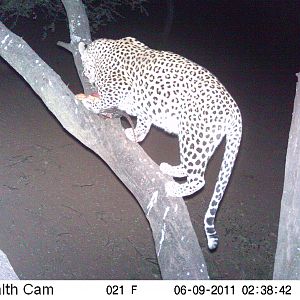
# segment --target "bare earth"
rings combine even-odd
[[[150,228],[135,199],[109,169],[105,163],[73,138],[64,130],[21,77],[0,60],[0,229],[1,250],[5,252],[20,279],[161,279]],[[219,170],[224,148],[222,144],[209,165],[206,175],[206,184],[203,190],[185,200],[207,262],[210,275],[212,279],[271,279],[275,252],[280,204],[283,182],[285,157],[296,79],[293,70],[288,69],[277,72],[269,65],[252,60],[247,56],[231,55],[230,51],[218,52],[207,51],[199,39],[196,44],[194,36],[178,37],[174,31],[167,48],[186,56],[206,67],[218,76],[235,98],[241,109],[243,118],[244,134],[240,152],[232,177],[217,218],[217,228],[220,238],[219,249],[212,254],[208,251],[202,225],[204,216]],[[15,29],[63,79],[74,93],[81,92],[71,55],[65,51],[55,46],[56,40],[67,40],[67,30],[60,29],[43,41],[39,40],[40,31],[36,28],[26,32],[20,28]],[[172,163],[178,162],[177,139],[153,128],[141,147],[158,163],[165,161]],[[154,47],[158,47],[157,28],[152,24],[151,31],[146,23],[140,28],[133,21],[129,26],[113,25],[100,33],[107,37],[118,37],[132,35]]]

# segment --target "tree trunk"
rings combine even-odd
[[[277,248],[275,257],[275,261],[273,279],[283,279],[287,280],[300,279],[300,82],[300,73],[297,73],[298,79],[296,90],[296,94],[294,104],[294,109],[290,131],[287,151],[284,183],[283,194],[281,202],[281,207],[278,237]]]
[[[182,198],[176,198],[166,197],[164,187],[165,183],[172,179],[161,173],[158,167],[146,154],[140,146],[127,140],[123,132],[119,119],[105,120],[87,111],[82,105],[75,100],[73,94],[62,81],[61,79],[22,39],[11,32],[0,22],[0,54],[29,84],[65,129],[104,160],[113,171],[133,194],[142,208],[148,220],[152,230],[158,261],[163,279],[209,279],[204,259],[185,204]],[[59,43],[73,53],[78,71],[82,66],[78,59],[77,45],[79,41],[88,39],[86,28],[80,29],[76,27],[87,26],[87,23],[75,22],[79,12],[82,19],[86,19],[81,0],[63,0],[69,18],[71,43],[69,44]],[[82,81],[85,91],[91,90],[86,82]]]
[[[5,253],[1,250],[0,251],[0,280],[19,280],[19,279],[13,268],[10,263]]]

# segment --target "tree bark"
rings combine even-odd
[[[81,41],[88,45],[91,41],[91,36],[90,32],[89,23],[84,6],[82,4],[81,0],[61,0],[65,8],[67,14],[69,25],[70,39],[70,43],[58,42],[57,44],[62,47],[69,51],[73,54],[74,62],[77,69],[78,75],[82,83],[84,90],[84,94],[90,94],[94,91],[92,87],[85,76],[83,76],[83,69],[79,52],[77,47],[79,42]]]
[[[186,206],[182,198],[176,198],[166,197],[164,189],[165,182],[173,179],[162,174],[157,166],[146,154],[140,146],[127,140],[123,132],[119,119],[105,120],[89,112],[75,99],[73,94],[62,81],[61,79],[22,39],[11,32],[0,22],[0,54],[28,83],[67,131],[102,158],[132,193],[142,208],[152,230],[160,270],[163,279],[208,279],[206,264],[195,233],[192,226]],[[71,44],[60,43],[66,48],[76,55],[78,54],[76,44],[86,36],[80,37],[81,33],[88,30],[82,29],[70,28]],[[68,17],[74,16],[72,10],[80,12],[81,17],[86,18],[85,12],[77,6],[82,6],[81,1],[63,0],[65,7],[68,11]],[[69,21],[72,26],[88,26],[81,23]],[[78,57],[74,57],[75,63],[79,64]]]
[[[298,79],[296,90],[296,94],[294,104],[294,108],[289,136],[286,160],[285,175],[283,193],[281,203],[281,207],[277,246],[275,260],[273,279],[280,279],[291,280],[300,279],[300,82],[300,73],[297,73]]]
[[[10,262],[5,253],[1,250],[0,251],[0,280],[19,280],[19,279],[13,268],[10,263]]]

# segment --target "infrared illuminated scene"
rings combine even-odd
[[[142,280],[179,279],[265,280],[272,279],[300,279],[299,240],[300,214],[298,178],[300,153],[298,139],[300,135],[300,97],[296,92],[300,62],[300,2],[295,0],[262,1],[154,0],[69,0],[23,1],[1,0],[0,8],[0,279],[53,280],[57,279]]]

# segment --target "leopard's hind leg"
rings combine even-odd
[[[181,163],[179,166],[168,166],[169,170],[174,171],[179,169],[181,173],[175,175],[185,175],[187,178],[187,182],[182,184],[171,181],[166,184],[166,193],[170,196],[177,197],[181,197],[190,195],[201,189],[205,183],[204,176],[208,161],[219,144],[223,136],[217,132],[217,126],[212,124],[203,124],[197,128],[193,128],[192,123],[190,126],[181,128],[183,129],[179,131],[179,139]],[[170,171],[168,175],[172,175]]]

